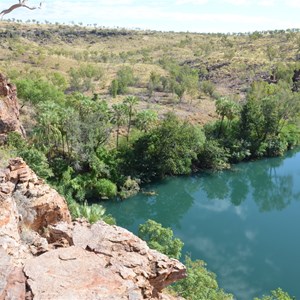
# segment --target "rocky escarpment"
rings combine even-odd
[[[0,144],[6,141],[7,133],[12,132],[18,132],[21,136],[25,137],[25,132],[19,120],[19,106],[17,98],[16,88],[13,84],[9,83],[5,76],[0,73]]]
[[[180,262],[148,248],[147,244],[125,229],[100,222],[92,225],[84,220],[71,221],[70,215],[64,198],[37,177],[21,159],[13,159],[7,168],[0,171],[0,299],[89,299],[175,299],[162,293],[163,289],[170,284],[186,276],[184,267]]]

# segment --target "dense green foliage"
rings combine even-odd
[[[255,82],[249,89],[243,104],[229,97],[219,97],[215,100],[216,112],[220,119],[207,124],[202,128],[182,120],[173,113],[169,112],[159,119],[157,113],[151,110],[136,111],[140,101],[138,97],[129,95],[112,105],[98,97],[89,97],[77,92],[67,95],[62,92],[61,88],[66,86],[64,80],[54,72],[53,81],[44,81],[38,74],[16,80],[23,103],[32,105],[36,111],[36,122],[29,133],[29,139],[19,145],[11,140],[10,144],[16,148],[21,156],[43,177],[76,200],[81,202],[87,199],[107,199],[119,195],[123,198],[139,190],[138,184],[170,175],[181,175],[204,169],[219,169],[228,168],[230,164],[245,160],[267,156],[278,156],[299,143],[300,139],[299,125],[300,97],[298,92],[293,91],[289,76],[280,75],[287,80],[282,80],[277,83]],[[187,85],[186,92],[190,92],[196,87],[192,84],[195,74],[187,68],[180,67],[171,61],[163,61],[163,67],[171,73],[167,80],[174,79],[177,83]],[[102,75],[101,71],[89,65],[83,65],[76,69],[71,69],[72,75],[79,74],[88,78]],[[124,66],[117,73],[117,80],[124,82],[124,86],[132,85],[135,81],[131,68]],[[150,79],[152,85],[158,87],[162,78],[151,72]],[[132,189],[125,188],[125,181],[130,177]],[[282,68],[278,67],[277,72],[283,74]]]
[[[216,275],[208,270],[207,270],[205,262],[199,260],[193,261],[190,256],[186,256],[184,261],[187,271],[187,277],[171,286],[170,291],[188,300],[234,300],[234,295],[227,293],[220,289],[216,280]],[[149,220],[145,223],[140,225],[139,230],[139,237],[146,241],[149,247],[177,259],[181,256],[181,251],[184,243],[179,239],[175,238],[171,228],[165,228],[160,224],[152,220]],[[279,288],[277,290],[271,291],[271,296],[264,296],[260,299],[256,298],[253,300],[294,300],[288,294]]]
[[[221,170],[241,161],[281,155],[287,150],[300,143],[299,117],[300,107],[299,81],[295,78],[300,69],[299,62],[292,55],[299,55],[299,38],[295,30],[260,32],[238,35],[243,38],[239,45],[237,35],[212,34],[207,36],[187,34],[183,36],[174,34],[158,36],[154,33],[133,34],[124,30],[113,31],[95,29],[89,40],[84,40],[85,50],[75,48],[76,28],[58,27],[61,37],[55,33],[56,27],[34,33],[21,29],[15,24],[3,31],[2,52],[10,53],[0,63],[17,86],[19,97],[27,119],[27,141],[22,140],[17,134],[9,134],[7,149],[0,149],[1,155],[9,152],[24,158],[37,174],[45,179],[67,197],[73,217],[85,217],[92,222],[106,218],[103,208],[98,205],[88,206],[86,200],[106,200],[117,196],[123,199],[139,191],[139,184],[167,176],[188,174],[205,169]],[[213,274],[207,271],[202,261],[192,262],[188,257],[186,261],[189,277],[174,287],[178,293],[190,299],[231,299],[218,286]],[[165,229],[154,223],[141,228],[141,233],[151,246],[174,257],[179,257],[182,245],[169,229]],[[194,113],[192,102],[211,101],[219,118],[209,123],[198,119],[189,122]],[[262,299],[290,299],[283,291],[277,290]],[[117,51],[117,41],[122,35],[129,40],[130,50],[121,42],[121,50]],[[234,89],[219,89],[218,84],[232,86],[221,80],[230,77]],[[56,40],[62,37],[71,43],[60,48]],[[255,51],[263,55],[258,63],[250,56]],[[153,37],[158,41],[155,46],[146,42]],[[54,40],[54,44],[45,47],[44,43]],[[11,67],[13,60],[18,62],[15,68]],[[242,83],[237,85],[234,73]],[[187,111],[175,110],[184,106]],[[26,33],[30,43],[24,41]],[[96,44],[101,36],[106,37]],[[144,47],[137,50],[138,44]],[[280,42],[279,48],[273,46]],[[100,44],[101,50],[94,45]]]
[[[282,289],[278,288],[277,290],[271,291],[271,294],[269,295],[263,296],[263,297],[259,299],[260,298],[256,298],[253,300],[295,300],[295,298],[288,295],[288,293],[284,292]]]
[[[169,228],[165,228],[160,224],[152,220],[148,220],[145,224],[140,224],[139,229],[138,236],[145,241],[146,241],[149,247],[167,255],[173,258],[179,259],[181,255],[181,251],[183,246],[183,242],[179,239],[173,237],[173,231]]]
[[[216,279],[216,275],[206,269],[206,264],[200,260],[192,261],[190,257],[187,256],[184,262],[186,266],[187,270],[187,277],[175,284],[172,288],[179,295],[189,300],[232,300],[233,296],[224,292],[223,290],[219,288]]]
[[[128,160],[129,170],[137,177],[139,177],[144,180],[155,178],[161,178],[167,175],[171,175],[190,174],[192,166],[192,161],[197,158],[197,155],[200,151],[205,139],[201,129],[181,121],[173,114],[168,114],[160,125],[146,133],[134,142],[131,148],[127,150],[129,159]]]
[[[189,300],[231,300],[233,299],[232,295],[224,293],[218,286],[215,274],[208,271],[205,266],[205,262],[198,260],[193,262],[188,255],[185,259],[185,263],[187,270],[187,277],[172,286],[171,290],[175,292],[180,296],[184,297]],[[139,237],[146,241],[149,247],[159,251],[171,257],[178,259],[181,255],[181,251],[184,243],[179,239],[173,237],[173,231],[169,228],[165,228],[160,224],[152,220],[148,220],[145,224],[140,225],[139,230]]]

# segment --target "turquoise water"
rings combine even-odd
[[[157,192],[152,196],[141,194],[122,202],[118,201],[105,203],[108,212],[116,218],[118,224],[136,233],[139,225],[149,219],[153,219],[174,230],[176,236],[180,237],[184,243],[184,252],[190,253],[193,259],[201,259],[207,262],[209,269],[217,274],[218,282],[223,289],[234,294],[237,299],[248,300],[274,289],[280,287],[300,299],[300,166],[300,151],[290,152],[284,157],[240,164],[235,166],[233,170],[216,173],[208,173],[187,177],[175,177],[147,186],[145,190]]]

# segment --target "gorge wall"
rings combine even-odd
[[[19,110],[19,104],[17,98],[17,94],[15,85],[11,84],[4,75],[0,73],[0,144],[4,143],[9,132],[18,132],[21,136],[25,137],[25,132],[21,124],[19,119],[20,115]]]
[[[0,172],[0,300],[17,299],[55,300],[96,299],[128,299],[132,300],[147,299],[179,299],[162,292],[165,287],[186,276],[186,268],[178,261],[170,258],[154,250],[149,249],[146,243],[128,231],[117,226],[110,226],[103,222],[98,222],[92,225],[84,220],[78,220],[72,221],[65,199],[59,195],[56,191],[39,179],[21,158],[11,159],[8,166]]]

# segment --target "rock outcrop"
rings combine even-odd
[[[170,258],[154,250],[149,249],[146,243],[128,231],[117,226],[110,226],[103,222],[98,222],[92,225],[84,220],[76,220],[72,222],[64,198],[37,177],[21,159],[17,158],[10,161],[9,166],[0,173],[0,300],[13,299],[33,299],[44,300],[57,299],[66,300],[87,299],[91,300],[96,299],[129,299],[133,300],[146,299],[176,299],[172,296],[163,294],[162,290],[170,284],[186,276],[185,267],[178,261]]]
[[[20,122],[19,117],[20,116],[19,109],[19,104],[17,98],[16,88],[14,84],[9,83],[5,76],[0,73],[0,144],[4,142],[9,132],[18,132],[21,136],[25,137],[25,132]]]

